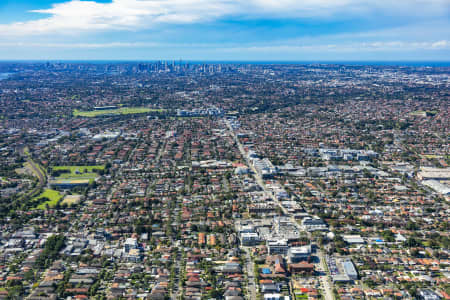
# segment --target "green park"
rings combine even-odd
[[[96,117],[108,115],[119,115],[138,114],[156,112],[162,112],[165,110],[163,109],[153,109],[145,107],[120,107],[122,108],[110,109],[100,110],[84,111],[80,111],[76,109],[72,112],[75,117]]]

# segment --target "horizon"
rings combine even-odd
[[[53,63],[77,63],[81,64],[85,63],[90,64],[105,64],[109,63],[113,64],[142,63],[157,63],[168,62],[178,64],[184,64],[188,63],[195,64],[239,64],[262,65],[338,65],[361,66],[396,66],[400,67],[404,66],[411,67],[417,66],[418,67],[450,67],[450,60],[368,60],[314,60],[304,61],[300,60],[296,61],[292,60],[197,60],[163,59],[135,60],[123,60],[119,59],[105,60],[90,59],[80,60],[51,59],[47,60],[0,60],[0,63]]]

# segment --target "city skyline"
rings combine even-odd
[[[288,0],[283,1],[257,0],[252,1],[196,0],[141,1],[133,0],[94,1],[21,0],[17,1],[3,1],[0,5],[0,60],[156,60],[160,59],[209,60],[338,61],[450,61],[450,55],[450,3],[445,0],[421,1],[375,1],[349,0],[339,2],[322,0],[297,2]]]

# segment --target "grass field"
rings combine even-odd
[[[424,155],[420,155],[423,157],[430,159],[439,159],[443,158],[443,156],[437,155],[430,155],[426,154]]]
[[[18,174],[23,174],[34,175],[32,171],[33,171],[31,166],[30,163],[26,162],[23,164],[23,168],[19,168],[15,169],[15,172]]]
[[[437,111],[421,111],[420,110],[411,112],[410,111],[410,115],[413,115],[418,116],[426,114],[434,116],[435,115],[439,112]]]
[[[96,173],[88,173],[76,174],[72,174],[66,173],[68,174],[60,174],[62,175],[56,178],[58,179],[62,179],[73,180],[77,179],[78,180],[84,179],[93,180],[98,177],[98,174]]]
[[[73,113],[74,116],[87,117],[96,117],[105,115],[109,115],[113,114],[116,115],[137,114],[153,112],[162,112],[166,110],[162,109],[154,109],[143,107],[125,107],[121,108],[104,110],[84,111],[74,110]]]
[[[69,173],[62,173],[59,177],[58,175],[57,179],[87,179],[92,181],[93,180],[99,176],[96,172],[97,171],[104,170],[106,166],[102,165],[99,165],[95,166],[56,166],[51,168],[56,171],[59,170],[68,170],[71,172]]]
[[[58,191],[50,189],[45,189],[44,192],[37,196],[35,199],[48,198],[49,200],[38,205],[36,208],[41,210],[45,210],[46,206],[47,203],[49,207],[55,207],[58,202],[62,197],[62,196]]]
[[[75,174],[78,172],[82,173],[87,172],[93,173],[95,170],[104,170],[106,166],[102,165],[97,165],[95,166],[53,166],[52,169],[55,170],[70,170],[71,174]]]
[[[30,156],[29,148],[28,147],[24,147],[24,150],[23,151],[26,156]]]

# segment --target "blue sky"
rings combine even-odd
[[[70,0],[0,0],[0,60],[61,59],[84,60],[148,60],[171,59],[198,60],[252,60],[341,61],[358,60],[399,61],[450,61],[450,0],[112,0],[92,1]]]

